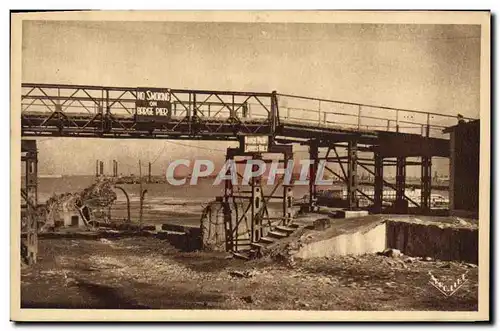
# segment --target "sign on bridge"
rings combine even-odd
[[[171,116],[171,96],[170,89],[146,88],[137,88],[136,111],[136,119],[139,121],[168,121]]]

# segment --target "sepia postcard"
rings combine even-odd
[[[11,13],[11,320],[25,321],[490,321],[490,11],[99,11]]]

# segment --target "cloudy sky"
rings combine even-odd
[[[23,21],[22,81],[28,83],[51,83],[138,87],[143,86],[193,89],[271,91],[402,108],[415,109],[453,115],[460,113],[469,117],[478,117],[479,111],[480,27],[469,25],[416,25],[232,23],[149,22]],[[118,159],[122,173],[136,172],[138,158],[145,163],[156,160],[152,170],[159,174],[170,160],[179,158],[210,157],[220,161],[228,144],[190,141],[181,143],[152,140],[139,141],[80,139],[45,139],[40,140],[40,173],[90,174],[94,172],[96,158],[106,161],[107,172],[111,172],[111,159]]]

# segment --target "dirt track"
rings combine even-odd
[[[297,261],[292,265],[265,260],[246,261],[229,259],[228,254],[203,252],[181,253],[164,241],[156,238],[134,238],[90,240],[88,239],[40,239],[39,263],[31,267],[22,266],[21,299],[23,308],[187,309],[294,309],[329,310],[477,310],[478,287],[476,267],[455,262],[423,261],[403,262],[404,259],[375,255],[351,256]],[[468,280],[452,297],[446,297],[428,283],[430,278],[428,271],[440,279],[450,282],[466,271]]]

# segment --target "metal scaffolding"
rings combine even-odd
[[[277,178],[274,184],[270,186],[270,190],[264,189],[262,176],[253,176],[246,186],[241,180],[235,186],[231,178],[231,171],[235,171],[239,181],[245,177],[238,171],[237,164],[246,164],[251,160],[258,160],[268,163],[276,161],[284,167],[288,166],[288,162],[292,157],[292,146],[270,144],[268,150],[264,152],[247,152],[242,138],[239,148],[228,148],[225,161],[232,161],[236,166],[232,169],[227,167],[224,182],[224,196],[222,197],[226,238],[226,250],[236,252],[250,249],[252,245],[257,243],[277,226],[289,226],[293,220],[293,185],[283,185],[285,176]],[[277,215],[270,212],[269,204],[271,200],[279,201],[282,207],[281,214]],[[271,155],[281,155],[281,158],[265,158]],[[277,192],[281,188],[283,192],[280,196]],[[254,163],[252,171],[257,171]]]
[[[21,251],[22,257],[27,264],[32,264],[36,262],[38,250],[38,222],[36,212],[37,211],[38,199],[37,193],[38,189],[38,161],[36,140],[21,140],[21,162],[24,162],[25,168],[25,176],[24,187],[21,188],[21,196],[24,200],[24,204],[22,204],[22,211],[24,208],[24,216],[25,222],[21,222],[21,234],[25,235],[25,239],[21,241]]]

